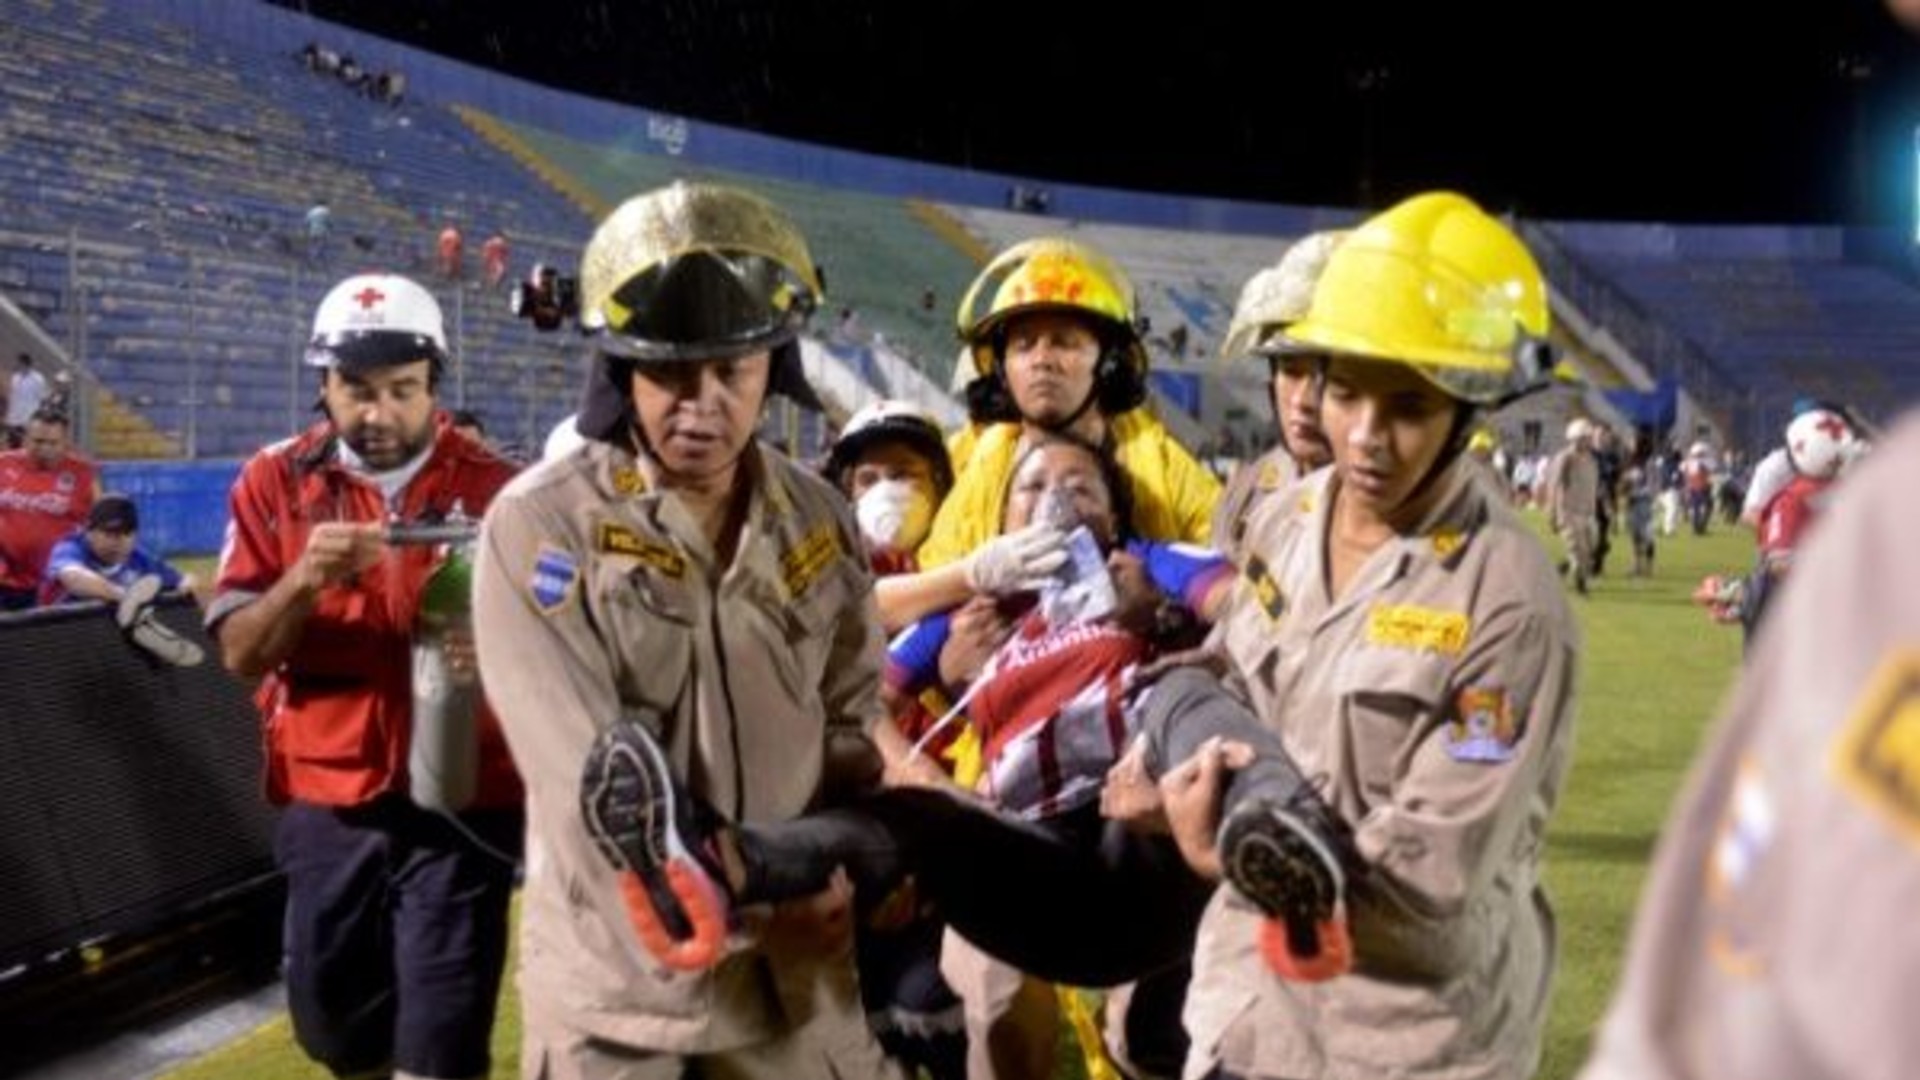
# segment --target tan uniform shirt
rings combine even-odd
[[[857,734],[882,713],[878,698],[883,641],[854,524],[838,493],[773,451],[751,446],[743,463],[754,487],[733,565],[718,567],[704,537],[676,496],[648,490],[628,451],[593,442],[577,452],[530,469],[500,494],[485,520],[476,571],[475,620],[483,677],[529,791],[527,864],[519,975],[523,996],[580,1029],[625,1045],[679,1052],[725,1051],[778,1035],[804,1019],[772,987],[783,973],[749,941],[709,974],[673,974],[651,960],[630,931],[613,872],[583,826],[578,801],[584,759],[596,733],[621,716],[640,717],[655,732],[692,790],[727,817],[755,822],[800,815],[820,786],[824,739],[834,728]]]
[[[1836,500],[1797,558],[1792,580],[1774,602],[1732,701],[1665,831],[1638,918],[1624,979],[1582,1080],[1905,1080],[1920,1074],[1920,1026],[1913,1018],[1913,992],[1920,983],[1920,950],[1913,927],[1920,900],[1920,560],[1915,557],[1920,515],[1912,478],[1920,455],[1920,420],[1909,420],[1837,489]]]
[[[1349,885],[1348,908],[1356,955],[1354,973],[1317,985],[1281,981],[1257,956],[1258,913],[1230,887],[1218,891],[1201,927],[1186,1021],[1193,1038],[1190,1076],[1220,1063],[1241,1076],[1297,1079],[1399,1078],[1530,1078],[1537,1060],[1555,949],[1551,912],[1537,876],[1545,825],[1557,799],[1571,744],[1577,630],[1539,543],[1458,464],[1442,481],[1448,488],[1429,521],[1374,553],[1337,600],[1329,597],[1324,553],[1334,472],[1322,469],[1280,495],[1254,523],[1244,570],[1222,633],[1256,713],[1281,733],[1289,750],[1351,827],[1368,873]]]
[[[1293,484],[1301,475],[1298,465],[1283,446],[1275,446],[1259,458],[1241,465],[1231,476],[1223,491],[1211,525],[1211,544],[1237,566],[1242,562],[1244,543],[1252,517],[1272,496]]]
[[[1593,454],[1568,447],[1553,458],[1549,466],[1549,503],[1550,521],[1555,530],[1576,522],[1585,522],[1596,518],[1599,493],[1599,474],[1597,462]]]

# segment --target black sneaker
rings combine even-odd
[[[1344,829],[1317,795],[1305,788],[1285,806],[1269,800],[1244,801],[1230,813],[1220,829],[1219,849],[1226,878],[1271,919],[1283,924],[1288,951],[1302,959],[1322,955],[1324,926],[1335,920],[1346,886]]]
[[[604,855],[621,874],[621,891],[635,932],[648,951],[668,967],[686,971],[706,970],[720,959],[727,932],[729,904],[723,874],[706,853],[709,833],[700,821],[692,803],[673,776],[665,754],[650,734],[638,723],[622,720],[602,732],[594,741],[584,766],[580,799],[584,823]]]

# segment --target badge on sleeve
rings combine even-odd
[[[571,554],[557,549],[543,546],[538,553],[529,584],[531,594],[536,605],[543,614],[552,615],[564,608],[577,589],[579,578],[577,563]]]
[[[1462,689],[1456,699],[1453,717],[1448,721],[1443,737],[1445,751],[1456,761],[1498,764],[1514,758],[1519,733],[1511,701],[1505,690],[1499,687],[1476,686]]]
[[[1920,648],[1898,649],[1881,661],[1860,694],[1835,743],[1830,761],[1843,787],[1879,817],[1916,844],[1920,844]]]

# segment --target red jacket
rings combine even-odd
[[[338,806],[362,804],[387,791],[405,791],[411,722],[411,643],[420,594],[438,561],[434,547],[389,547],[387,557],[349,583],[324,589],[295,650],[263,680],[255,696],[264,720],[267,797],[277,805],[292,800]],[[246,463],[230,495],[231,517],[208,621],[210,626],[267,591],[300,557],[312,526],[327,521],[378,521],[388,517],[383,495],[373,483],[339,464],[331,426],[323,421],[298,436],[261,451]],[[441,424],[429,460],[404,488],[396,513],[401,520],[431,520],[457,510],[477,519],[515,472],[514,466]],[[481,759],[477,806],[516,806],[524,795],[494,716],[483,702],[480,712]]]

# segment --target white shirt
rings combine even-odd
[[[6,425],[14,427],[23,427],[41,406],[47,394],[46,378],[38,370],[27,369],[18,371],[12,376],[9,401],[6,418]]]

